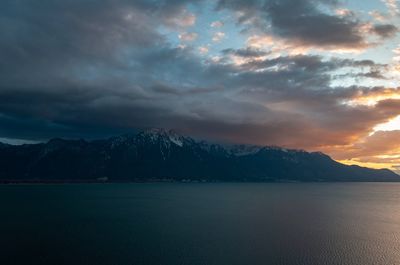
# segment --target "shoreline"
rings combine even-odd
[[[296,184],[319,183],[400,183],[400,181],[382,181],[378,180],[374,181],[326,181],[321,180],[309,181],[283,180],[259,181],[234,181],[212,180],[199,180],[201,181],[193,180],[190,181],[186,180],[132,180],[118,180],[114,181],[80,180],[54,180],[50,181],[38,180],[23,180],[19,181],[11,180],[0,180],[0,185],[49,185],[82,184],[134,184],[155,183],[153,184],[162,183],[174,183],[191,184],[228,183],[239,183],[243,184],[248,183],[272,183],[280,184],[278,183],[291,184]]]

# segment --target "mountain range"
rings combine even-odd
[[[14,145],[0,143],[0,182],[99,182],[103,181],[114,182],[147,181],[266,181],[271,182],[294,181],[400,181],[400,176],[387,169],[374,169],[345,165],[337,162],[321,152],[307,152],[303,150],[298,150],[267,146],[241,145],[227,145],[211,143],[181,135],[173,131],[161,129],[152,129],[133,134],[127,134],[102,140],[95,140],[91,141],[81,140],[52,139],[46,143]]]

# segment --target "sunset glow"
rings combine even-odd
[[[347,102],[347,104],[355,106],[360,105],[370,106],[374,106],[380,102],[386,100],[396,100],[400,99],[400,93],[396,93],[389,91],[388,91],[381,94],[376,95],[372,94],[372,95],[361,96],[351,100]]]
[[[0,136],[6,143],[40,142],[55,137],[96,139],[152,127],[171,129],[203,139],[227,143],[270,145],[324,152],[341,162],[379,168],[387,167],[400,172],[400,14],[399,1],[373,0],[325,1],[321,0],[207,1],[180,0],[176,1],[98,1],[42,1],[6,1],[0,5],[1,30],[0,43]]]
[[[374,127],[374,131],[391,131],[400,130],[400,116],[396,116],[398,117],[394,118],[387,122],[382,124],[380,124]]]

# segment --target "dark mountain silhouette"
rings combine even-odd
[[[53,139],[46,143],[21,145],[19,146],[0,144],[0,181],[5,182],[41,181],[45,182],[94,181],[154,181],[158,180],[195,181],[399,181],[400,177],[391,171],[386,169],[380,170],[344,165],[333,160],[328,156],[319,152],[308,152],[301,150],[293,150],[276,147],[266,147],[242,145],[225,145],[213,144],[180,135],[174,132],[160,129],[152,129],[135,134],[124,135],[103,140],[92,141]]]

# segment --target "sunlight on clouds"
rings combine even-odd
[[[305,54],[310,48],[294,45],[282,39],[269,35],[252,35],[247,40],[247,46],[252,48],[270,50],[271,52],[271,56],[279,56],[283,53],[287,53],[291,55]]]
[[[348,165],[357,165],[357,166],[373,168],[378,169],[389,169],[395,171],[397,170],[396,165],[394,165],[391,163],[382,163],[366,162],[362,162],[355,159],[349,159],[345,160],[336,160],[339,162]]]
[[[266,56],[261,56],[248,58],[234,55],[230,55],[229,58],[231,63],[232,63],[237,66],[239,66],[251,63],[251,62],[255,62],[260,61],[260,62],[266,59],[268,57]],[[265,70],[263,69],[259,69],[254,71],[256,72],[259,70]],[[271,66],[269,69],[273,69]]]
[[[400,46],[396,48],[393,50],[393,52],[395,55],[393,58],[394,61],[396,61],[400,62]]]
[[[381,91],[379,94],[375,93],[368,94],[364,96],[360,96],[345,102],[346,105],[355,106],[363,105],[364,106],[374,106],[380,102],[380,101],[394,99],[400,99],[400,93],[396,91],[396,92],[393,91],[388,89],[387,91]]]
[[[324,151],[335,159],[376,167],[393,167],[400,164],[400,121],[400,74],[399,17],[390,15],[399,12],[399,0],[376,0],[363,3],[331,0],[327,1],[227,1],[104,1],[93,6],[94,12],[60,1],[60,8],[50,4],[34,5],[32,1],[10,1],[11,7],[32,8],[35,12],[26,17],[18,12],[10,13],[6,18],[16,15],[15,26],[4,25],[11,34],[3,34],[3,42],[11,48],[0,55],[9,66],[2,73],[3,92],[0,102],[6,116],[17,117],[21,111],[30,114],[36,120],[17,119],[14,124],[24,124],[26,129],[15,129],[18,133],[41,127],[40,137],[45,138],[57,131],[46,125],[49,120],[61,120],[79,133],[82,129],[75,125],[90,121],[106,131],[113,126],[126,128],[146,126],[164,126],[178,129],[192,126],[200,136],[263,144],[287,145],[291,147]],[[75,94],[88,86],[88,79],[94,87],[76,101]],[[47,16],[54,13],[60,20],[56,25],[48,25]],[[47,87],[65,87],[65,80],[74,87],[57,91]],[[14,87],[28,88],[36,93],[17,92]],[[94,111],[86,107],[92,106],[93,98],[97,99]],[[231,120],[236,121],[238,129],[232,130]],[[44,34],[37,36],[37,28],[42,29]],[[36,84],[49,84],[42,88]],[[28,97],[32,104],[25,104]],[[49,118],[47,108],[52,110]],[[72,129],[63,131],[68,135]]]
[[[223,32],[217,32],[213,34],[212,41],[214,42],[218,42],[222,41],[225,37],[225,33]]]
[[[196,22],[196,15],[190,12],[185,9],[180,15],[172,17],[166,20],[168,25],[176,27],[181,27],[183,28],[193,26]]]
[[[333,150],[334,155],[332,156],[339,162],[350,165],[356,165],[375,168],[388,168],[399,173],[400,171],[400,143],[398,140],[400,136],[400,115],[387,123],[382,125],[370,134],[355,141],[352,145],[339,147],[337,150]]]
[[[397,116],[397,117],[393,119],[388,122],[381,124],[378,125],[374,127],[374,131],[389,131],[400,130],[400,116]]]
[[[368,45],[366,44],[359,47],[347,47],[349,48],[330,46],[315,46],[303,43],[300,41],[293,40],[289,40],[270,35],[265,34],[263,35],[254,35],[250,36],[247,40],[247,46],[253,48],[270,50],[272,55],[280,56],[282,54],[296,55],[305,54],[312,52],[315,53],[315,52],[328,51],[334,53],[341,54],[345,54],[349,53],[358,54],[362,52],[366,49]]]
[[[198,50],[200,54],[204,55],[208,53],[209,52],[209,48],[205,46],[201,46],[197,48],[199,49]]]
[[[209,25],[213,28],[219,28],[223,26],[225,24],[223,22],[219,21],[215,21],[213,22]]]
[[[395,154],[397,155],[380,155],[376,156],[377,158],[386,159],[400,159],[400,154]]]
[[[383,22],[387,20],[387,18],[380,12],[376,10],[372,10],[374,11],[370,11],[368,14],[377,21],[379,22]]]
[[[191,42],[196,40],[198,36],[198,34],[193,32],[185,32],[180,34],[179,33],[178,38],[182,41]]]
[[[337,15],[344,16],[348,16],[353,14],[354,13],[350,10],[345,8],[338,8],[340,9],[336,9],[335,12]]]
[[[393,16],[398,15],[400,13],[400,9],[397,0],[380,0],[387,6],[389,13]]]

